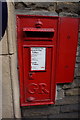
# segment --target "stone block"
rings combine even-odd
[[[80,78],[75,78],[72,83],[67,83],[63,85],[65,86],[61,87],[65,90],[72,88],[76,88],[80,87]]]
[[[0,55],[0,119],[2,119],[2,57]]]
[[[71,113],[62,113],[54,115],[50,115],[48,118],[49,120],[53,120],[53,117],[55,119],[56,118],[61,119],[59,118],[64,118],[62,119],[67,118],[71,118],[69,119],[73,118],[77,118],[78,120],[79,116],[79,113],[77,112],[73,112]]]
[[[13,106],[12,93],[11,82],[10,71],[9,60],[9,56],[3,56],[2,59],[2,114],[3,118],[13,118]]]
[[[76,53],[77,57],[80,57],[80,46],[78,46],[77,49],[77,55]]]
[[[69,89],[65,91],[65,94],[68,96],[76,95],[80,95],[80,88],[76,88],[72,89]]]
[[[61,85],[57,85],[56,88],[56,100],[58,100],[64,98],[64,90],[63,90]]]
[[[9,54],[12,54],[16,52],[16,44],[17,46],[16,37],[17,39],[16,34],[16,19],[14,9],[14,4],[11,2],[9,2],[8,5],[8,25],[7,29],[8,33],[8,44],[9,48],[8,46],[9,52]]]
[[[55,104],[56,105],[60,105],[73,104],[79,103],[79,99],[80,97],[78,96],[65,96],[64,98],[56,101]]]
[[[23,120],[25,118],[26,119],[35,120],[36,119],[41,120],[45,118],[47,119],[47,115],[45,116],[41,116],[43,115],[39,116],[41,115],[37,116],[32,116],[24,117],[23,115]]]
[[[64,90],[72,88],[71,87],[71,83],[68,83],[64,84],[62,88],[64,89]]]
[[[74,77],[79,77],[80,75],[80,63],[76,65],[78,66],[74,68],[76,69],[75,70]]]
[[[71,13],[67,12],[61,12],[60,11],[59,16],[64,17],[64,16],[69,17],[78,17],[78,14],[73,13],[69,12]]]
[[[58,2],[57,5],[57,10],[62,10],[62,12],[74,13],[73,14],[75,13],[76,14],[78,14],[79,10],[79,3],[75,2],[74,3],[72,2]]]
[[[27,107],[23,108],[22,109],[22,113],[23,117],[35,117],[42,116],[46,116],[50,114],[56,114],[60,112],[60,106],[56,106],[52,105],[49,106],[47,105],[43,106],[36,106],[28,108]]]
[[[50,5],[51,4],[46,2],[45,4],[45,2],[41,3],[42,2],[38,2],[36,4],[35,2],[35,7],[36,11],[38,8],[38,10],[45,9],[43,10],[48,10],[48,9]]]
[[[58,114],[60,111],[60,106],[50,105],[48,108],[48,114],[46,115],[54,114]]]
[[[80,57],[76,57],[76,62],[79,62],[80,64]]]
[[[75,68],[78,68],[78,63],[76,63],[75,66]]]
[[[78,104],[72,104],[68,105],[65,105],[61,106],[61,112],[79,112],[80,110],[80,105]]]
[[[7,37],[7,33],[6,31],[3,37],[0,42],[0,48],[3,50],[0,50],[0,54],[8,54],[8,50]]]
[[[27,2],[17,3],[16,1],[15,6],[16,9],[21,9],[34,10],[45,10],[54,11],[56,6],[55,7],[56,3],[54,2],[55,3],[51,2],[48,1],[49,2],[45,1],[47,2]]]
[[[22,113],[23,117],[31,117],[42,116],[47,115],[48,111],[48,107],[46,106],[44,107],[40,106],[42,107],[38,106],[33,106],[31,107],[30,107],[26,108],[28,107],[22,108]]]
[[[76,88],[80,87],[80,78],[75,78],[71,84],[71,88]]]
[[[18,9],[24,9],[24,4],[20,2],[16,2],[15,4],[15,8]]]

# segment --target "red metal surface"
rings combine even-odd
[[[59,18],[59,29],[58,33],[59,37],[58,35],[59,40],[57,46],[58,47],[57,54],[57,59],[56,74],[56,83],[68,83],[73,81],[74,79],[74,71],[76,59],[76,54],[78,39],[78,18],[74,18],[62,17],[64,18]]]
[[[36,32],[34,31],[45,32],[54,32],[54,29],[52,28],[37,28],[39,29],[35,28],[23,28],[23,31],[31,31]]]
[[[50,16],[44,16],[24,15],[17,15],[17,34],[18,54],[19,75],[20,85],[20,96],[21,106],[41,105],[48,104],[54,104],[55,102],[55,95],[56,83],[68,83],[73,81],[74,77],[74,72],[76,56],[76,52],[78,39],[78,19],[76,18],[63,17],[63,18],[56,17]],[[45,66],[46,64],[45,70],[31,70],[31,47],[45,47],[46,49],[46,59]]]
[[[55,59],[57,54],[56,53],[57,34],[58,22],[58,17],[54,17],[38,16],[31,16],[21,15],[17,15],[17,27],[18,51],[18,58],[19,70],[20,88],[20,94],[21,106],[39,105],[50,104],[54,104],[55,100],[55,90],[56,86],[55,79],[55,71],[56,59]],[[45,47],[46,49],[46,67],[45,71],[39,71],[41,70],[35,71],[31,71],[30,64],[31,64],[31,60],[30,49],[32,47]],[[33,31],[34,30],[40,31],[39,30],[39,29],[45,33],[46,29],[48,31],[46,32],[51,32],[54,30],[55,32],[51,39],[51,41],[48,37],[49,41],[46,41],[46,35],[42,37],[39,36],[33,39],[32,38],[31,36],[27,38],[28,37],[24,35],[27,27],[29,31],[31,27]],[[41,24],[40,28],[34,28],[36,27],[35,24],[37,23],[38,19],[42,22],[41,23],[39,22]],[[37,38],[37,42],[36,40]]]
[[[80,31],[80,17],[79,19],[79,33]]]

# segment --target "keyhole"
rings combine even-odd
[[[33,73],[29,73],[29,79],[31,79],[32,81],[33,77]]]

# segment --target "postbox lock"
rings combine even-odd
[[[35,100],[35,98],[34,97],[30,97],[26,99],[28,100],[26,101],[31,102]]]
[[[39,18],[35,24],[36,28],[41,28],[43,24],[42,23],[40,20]]]

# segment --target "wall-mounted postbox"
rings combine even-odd
[[[54,104],[55,102],[55,93],[56,83],[59,83],[72,82],[74,73],[75,58],[77,45],[78,31],[78,19],[76,18],[65,18],[67,17],[62,18],[51,16],[45,16],[25,15],[17,15],[17,29],[18,49],[18,63],[19,69],[20,89],[20,94],[21,106],[38,105],[50,104]]]

